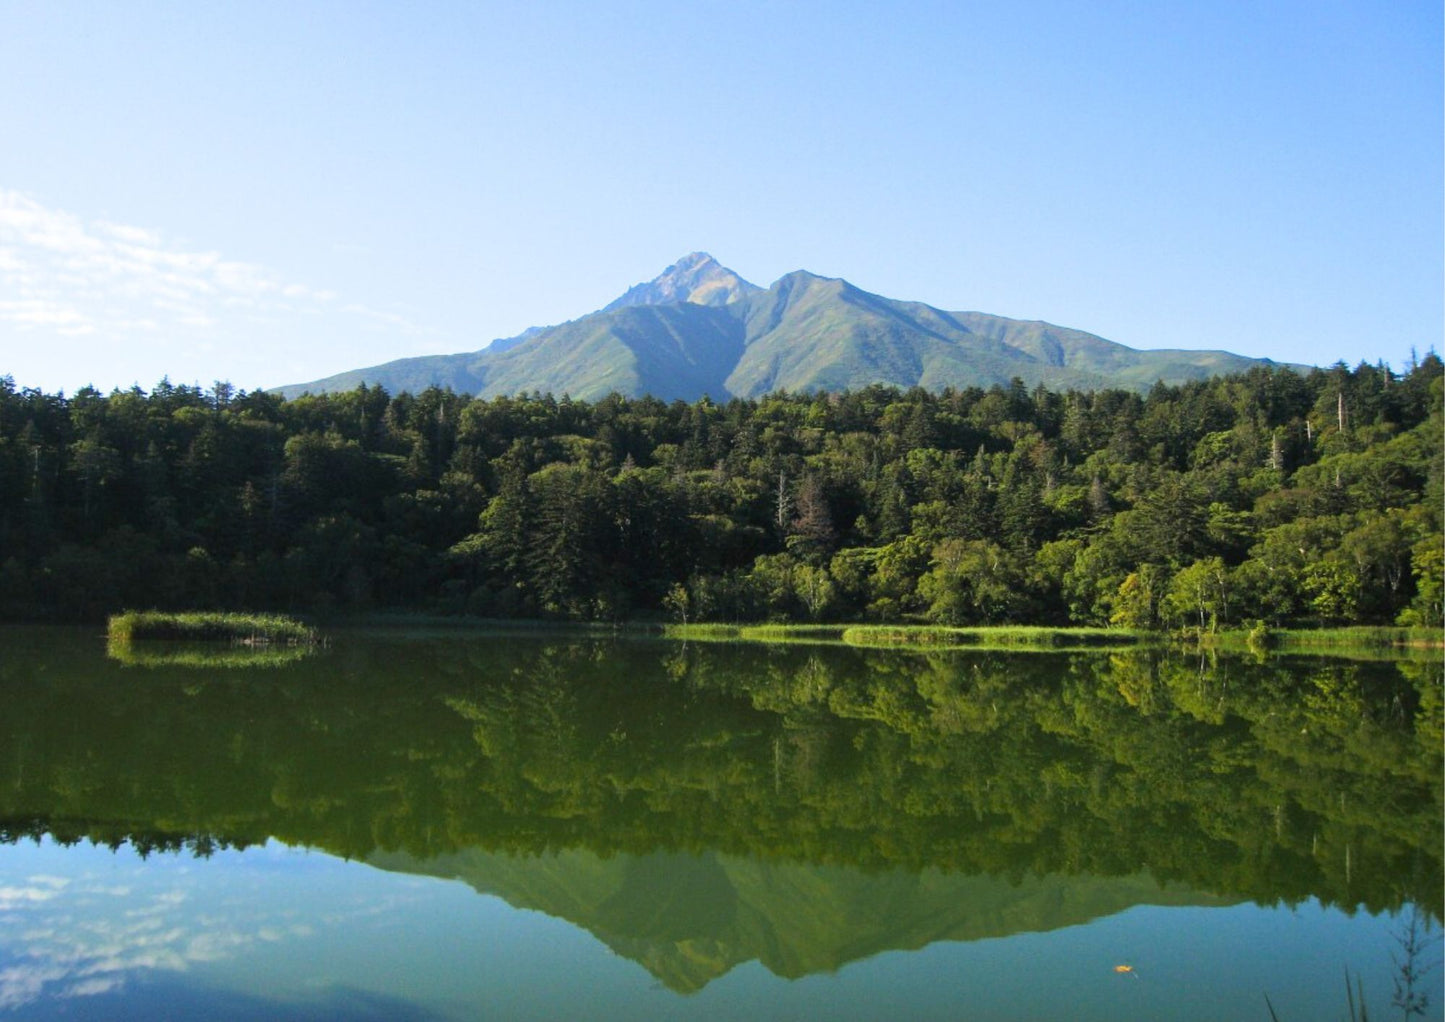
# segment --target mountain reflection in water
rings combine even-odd
[[[1224,901],[1177,887],[1165,888],[1148,876],[1104,877],[1050,875],[1013,881],[927,869],[868,871],[850,867],[671,852],[603,857],[581,849],[529,857],[472,850],[421,861],[401,853],[377,853],[367,861],[386,869],[461,879],[480,893],[499,896],[515,907],[542,911],[588,930],[616,953],[639,962],[668,987],[683,994],[696,991],[741,963],[757,960],[776,975],[791,979],[827,971],[884,951],[917,949],[939,940],[970,941],[1076,925],[1138,905],[1215,905]]]
[[[576,922],[677,990],[696,990],[740,961],[757,959],[783,977],[828,970],[879,951],[1064,926],[1140,904],[1306,901],[1374,912],[1441,903],[1441,701],[1438,663],[1278,659],[1263,664],[1145,651],[1069,655],[866,651],[846,648],[679,644],[582,638],[345,636],[314,658],[260,669],[116,663],[68,630],[0,630],[0,837],[38,836],[200,852],[279,839],[401,871],[459,877],[478,890]]]

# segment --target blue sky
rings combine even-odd
[[[1067,325],[1137,347],[1215,348],[1312,364],[1385,360],[1396,366],[1440,343],[1442,324],[1442,13],[1432,2],[726,3],[104,3],[0,0],[0,374],[48,390],[229,380],[246,389],[296,382],[408,355],[476,350],[495,338],[586,314],[698,248],[760,285],[801,267],[895,298]]]

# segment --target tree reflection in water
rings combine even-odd
[[[1408,902],[1441,904],[1441,684],[1439,664],[1286,658],[1260,663],[1141,651],[1088,654],[914,653],[811,646],[693,645],[566,638],[347,638],[312,659],[261,669],[194,666],[123,667],[66,631],[30,629],[0,632],[0,819],[6,840],[32,835],[198,852],[274,838],[356,858],[404,851],[413,861],[471,852],[719,855],[769,862],[1024,878],[1061,874],[1151,877],[1223,898],[1392,910]]]

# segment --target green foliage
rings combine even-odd
[[[0,618],[95,621],[122,607],[333,613],[399,609],[490,618],[729,621],[1214,628],[1259,618],[1273,628],[1312,624],[1441,624],[1442,363],[1430,355],[1401,378],[1374,366],[1300,374],[1275,368],[1151,389],[1054,392],[1018,379],[985,390],[862,389],[691,404],[611,395],[592,403],[541,395],[481,399],[434,388],[392,396],[377,386],[286,400],[269,394],[177,387],[57,396],[0,385]],[[852,301],[857,297],[799,277],[790,302]],[[731,316],[733,306],[697,306],[703,316]]]
[[[1159,566],[1151,563],[1144,563],[1135,571],[1130,573],[1119,586],[1109,620],[1110,624],[1127,628],[1144,629],[1156,628],[1159,623],[1161,602],[1164,598],[1165,573]]]
[[[109,618],[107,635],[112,643],[158,640],[181,641],[244,641],[254,643],[308,644],[318,640],[316,631],[300,622],[281,615],[192,612],[180,613],[145,611],[125,611]]]
[[[1205,630],[1216,631],[1221,623],[1229,621],[1230,593],[1231,589],[1228,573],[1222,560],[1217,557],[1210,557],[1193,563],[1174,574],[1159,608],[1162,615],[1181,625],[1196,627],[1201,633]]]
[[[1442,605],[1442,596],[1445,592],[1445,544],[1440,533],[1421,540],[1411,548],[1411,563],[1416,589],[1415,599],[1409,608],[1401,613],[1399,623],[1403,625],[1438,626],[1445,624],[1445,609]]]
[[[1022,581],[1017,560],[1011,557],[1000,547],[985,540],[948,539],[934,548],[930,570],[919,582],[919,597],[928,603],[927,615],[930,620],[949,625],[973,623],[989,624],[1019,618],[1023,609]]]
[[[1438,629],[1426,627],[1355,626],[1341,627],[1313,627],[1305,629],[1271,629],[1262,621],[1254,624],[1248,632],[1242,634],[1243,643],[1253,649],[1262,646],[1270,650],[1293,653],[1327,653],[1334,656],[1358,656],[1364,659],[1378,659],[1383,656],[1398,655],[1430,662],[1437,660],[1440,634]],[[1222,632],[1212,638],[1210,645],[1219,648],[1234,649],[1242,635],[1238,632],[1226,633]]]
[[[1312,608],[1322,619],[1332,622],[1348,621],[1354,618],[1358,608],[1362,586],[1358,577],[1346,563],[1334,560],[1324,560],[1307,566],[1302,575],[1302,585]]]
[[[1145,636],[1131,630],[1078,627],[1058,628],[1035,626],[1001,626],[962,628],[938,626],[911,626],[861,625],[844,629],[840,637],[845,644],[863,647],[903,647],[925,649],[972,649],[1057,650],[1132,646],[1145,640]]]

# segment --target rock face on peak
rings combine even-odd
[[[843,280],[794,270],[762,290],[700,251],[678,260],[652,281],[636,285],[598,312],[556,326],[532,329],[478,351],[407,359],[276,389],[285,396],[353,389],[359,384],[379,385],[394,393],[438,386],[486,397],[537,391],[592,401],[613,393],[677,400],[760,396],[773,391],[837,391],[881,384],[905,389],[1008,385],[1013,378],[1054,388],[1146,390],[1159,380],[1173,384],[1246,370],[1269,362],[1220,351],[1138,350],[1083,332],[1038,321],[1022,321],[976,312],[947,312],[919,302],[898,301],[864,291]]]
[[[620,297],[604,307],[603,312],[636,305],[661,305],[685,302],[710,306],[725,305],[762,290],[719,263],[706,252],[694,252],[680,259],[651,281],[635,285]]]

